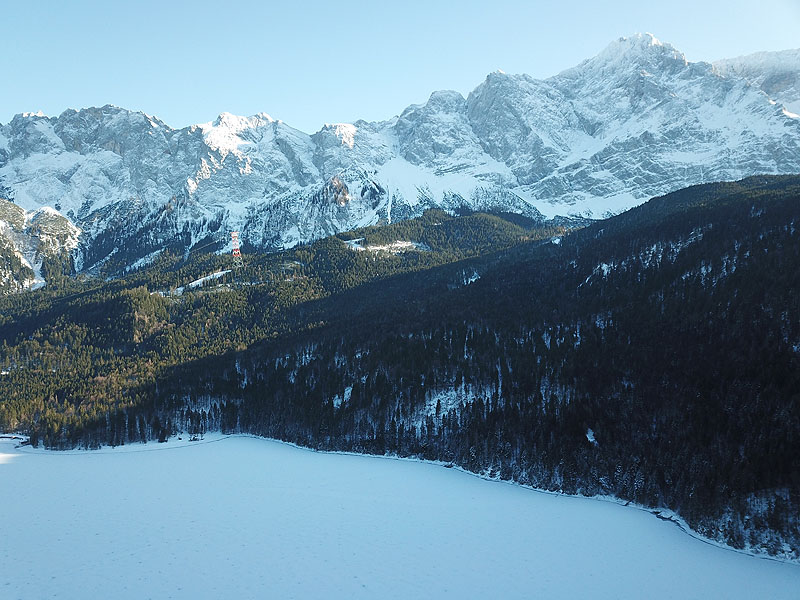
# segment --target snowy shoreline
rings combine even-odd
[[[771,556],[746,549],[738,549],[703,536],[692,529],[680,515],[669,509],[661,507],[649,507],[613,496],[603,495],[587,496],[543,489],[471,471],[449,462],[430,460],[414,457],[405,457],[392,454],[379,455],[347,451],[321,450],[278,439],[244,433],[228,434],[217,432],[210,432],[197,439],[193,439],[188,435],[174,436],[163,442],[150,441],[145,443],[130,444],[117,446],[103,446],[97,449],[54,450],[42,448],[35,448],[26,444],[15,446],[19,452],[31,454],[58,455],[112,454],[144,452],[152,452],[181,449],[238,438],[261,440],[280,444],[297,449],[323,455],[334,455],[383,459],[439,466],[477,478],[484,481],[499,483],[553,497],[594,500],[633,509],[650,514],[662,521],[666,521],[674,525],[684,534],[709,546],[758,559],[785,564],[800,566],[800,559],[795,560]],[[0,434],[0,441],[4,439],[15,439],[27,442],[29,438],[22,434]]]
[[[196,442],[184,440],[62,452],[16,446],[21,439],[0,439],[0,480],[8,490],[0,516],[0,584],[4,597],[113,598],[258,597],[437,598],[532,598],[642,598],[795,598],[800,585],[800,567],[782,561],[755,561],[741,553],[722,552],[644,514],[645,510],[625,510],[622,502],[539,491],[514,484],[499,486],[448,464],[386,456],[383,464],[359,453],[324,452],[250,435],[225,436],[216,432]],[[30,593],[32,580],[37,582],[34,597]]]

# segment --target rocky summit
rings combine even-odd
[[[387,121],[327,125],[311,136],[263,113],[246,118],[224,113],[212,122],[175,130],[154,116],[110,106],[66,111],[57,117],[22,113],[0,128],[0,196],[23,210],[4,209],[20,223],[0,227],[0,245],[16,258],[24,286],[38,280],[37,252],[26,227],[36,215],[63,216],[62,235],[50,236],[47,251],[69,251],[76,271],[100,271],[111,276],[146,263],[163,251],[222,250],[229,246],[229,231],[240,230],[245,248],[281,249],[355,227],[413,217],[430,208],[508,211],[543,220],[557,215],[601,218],[688,185],[765,174],[800,173],[800,118],[798,114],[799,52],[767,53],[715,63],[689,62],[680,51],[648,34],[618,39],[595,57],[546,80],[495,71],[466,97],[454,91],[435,91],[425,104],[412,106]]]

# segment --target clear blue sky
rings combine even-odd
[[[0,51],[0,123],[7,123],[17,112],[42,110],[49,115],[59,115],[64,109],[113,104],[157,115],[173,128],[208,121],[225,111],[248,116],[263,111],[304,131],[313,132],[326,122],[387,119],[410,104],[424,102],[432,90],[454,89],[466,94],[495,69],[546,78],[597,53],[614,38],[646,30],[683,51],[689,60],[711,60],[754,52],[800,47],[800,0],[630,0],[603,2],[598,0],[541,1],[537,0],[318,1],[157,1],[116,2],[112,0],[39,1],[3,0],[0,16],[3,24]]]

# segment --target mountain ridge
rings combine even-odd
[[[692,184],[756,175],[800,172],[800,120],[767,95],[753,75],[707,63],[690,63],[678,50],[647,33],[618,39],[596,56],[545,80],[494,71],[467,96],[449,90],[433,92],[426,103],[408,106],[400,115],[383,121],[327,124],[310,136],[263,112],[246,118],[224,112],[212,121],[175,130],[155,116],[111,106],[67,111],[56,117],[22,113],[0,128],[0,197],[7,197],[29,211],[50,205],[83,231],[74,256],[76,270],[118,275],[129,265],[168,247],[190,249],[213,241],[217,250],[229,248],[228,231],[239,230],[245,246],[278,250],[357,227],[419,215],[427,208],[508,211],[539,219],[563,215],[595,218],[620,212],[647,199]]]
[[[711,64],[722,74],[732,74],[744,77],[749,80],[773,99],[781,103],[789,111],[796,115],[800,114],[800,49],[791,49],[780,51],[764,51],[728,59],[717,60]]]

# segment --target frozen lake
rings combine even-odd
[[[649,513],[609,502],[544,494],[508,484],[486,481],[442,466],[409,461],[312,452],[276,442],[239,436],[192,443],[147,444],[92,452],[58,453],[16,449],[10,440],[0,440],[0,597],[6,600],[52,598],[351,598],[793,598],[800,598],[800,566],[753,558],[701,542]]]

